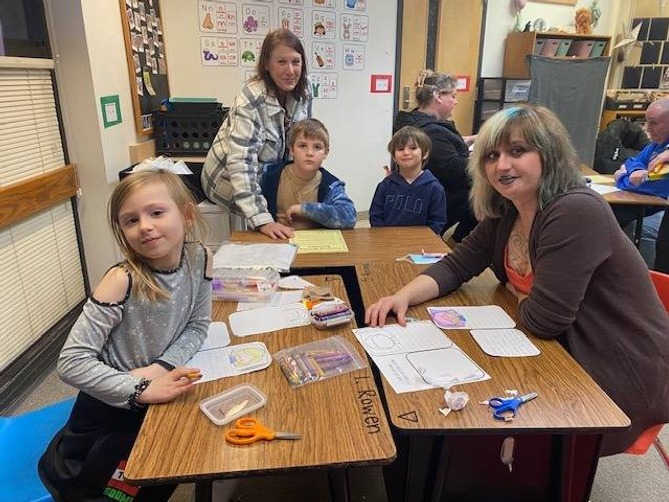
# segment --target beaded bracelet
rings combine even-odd
[[[154,363],[159,365],[168,371],[171,371],[175,369],[175,366],[165,361],[160,359],[156,359],[155,361],[154,359]]]
[[[146,407],[146,405],[138,402],[139,397],[146,389],[152,381],[142,377],[135,387],[134,393],[129,396],[127,400],[129,406],[131,410],[136,411],[140,410]]]

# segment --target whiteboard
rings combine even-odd
[[[161,0],[164,27],[166,52],[169,62],[169,85],[173,97],[214,97],[225,106],[230,105],[248,77],[254,72],[254,58],[267,31],[286,25],[300,37],[306,52],[309,75],[318,87],[319,96],[314,99],[313,116],[323,121],[330,133],[330,154],[323,166],[347,183],[347,191],[359,212],[368,211],[375,188],[384,175],[381,167],[390,161],[386,148],[392,133],[397,13],[397,3],[389,0],[242,0]],[[371,93],[372,75],[393,75],[389,92]],[[325,29],[315,30],[316,23],[321,23]]]

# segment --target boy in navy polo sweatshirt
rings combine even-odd
[[[321,166],[329,152],[329,134],[324,125],[316,119],[309,118],[296,123],[291,129],[289,139],[289,149],[293,160],[289,163],[281,163],[269,164],[265,166],[260,182],[262,193],[267,201],[268,210],[275,220],[294,229],[305,229],[323,227],[337,229],[349,229],[354,227],[357,219],[357,212],[353,203],[344,190],[346,184]]]
[[[440,236],[446,223],[446,198],[443,186],[431,172],[423,170],[431,149],[431,141],[427,135],[419,129],[411,126],[404,126],[395,133],[388,145],[388,150],[398,168],[378,184],[370,209],[370,223],[372,227],[391,226],[414,226],[427,225]]]

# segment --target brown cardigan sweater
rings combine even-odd
[[[626,432],[607,435],[601,454],[621,453],[649,426],[669,421],[669,318],[656,293],[643,260],[628,237],[622,232],[606,201],[590,189],[579,188],[560,194],[535,216],[529,242],[530,258],[535,277],[529,297],[520,304],[519,319],[531,333],[543,339],[559,338],[570,353],[630,418],[633,424]],[[441,296],[451,292],[489,266],[503,285],[507,282],[503,260],[504,250],[517,213],[512,209],[504,217],[481,221],[474,231],[444,259],[423,272],[438,282]]]

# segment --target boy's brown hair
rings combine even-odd
[[[407,144],[412,143],[416,145],[420,149],[422,154],[426,161],[431,151],[432,143],[429,137],[422,130],[412,126],[404,126],[393,135],[387,147],[388,151],[394,159],[394,154],[396,150],[404,148]]]
[[[319,140],[322,141],[325,147],[326,151],[329,151],[329,134],[324,124],[319,120],[312,118],[309,118],[302,120],[293,125],[290,131],[288,144],[292,148],[296,140],[301,133],[305,139]]]

